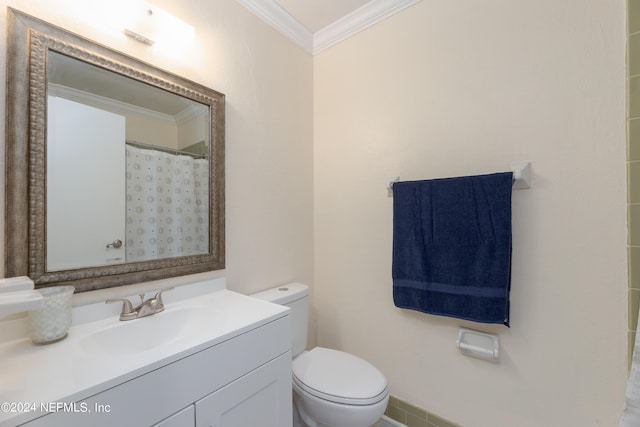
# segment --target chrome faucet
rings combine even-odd
[[[105,301],[106,304],[122,301],[123,305],[119,320],[124,321],[136,319],[152,315],[164,311],[164,305],[162,299],[162,292],[174,289],[171,287],[157,292],[154,297],[144,300],[144,294],[139,295],[141,301],[139,305],[134,308],[130,300],[126,298],[116,299],[110,299]]]

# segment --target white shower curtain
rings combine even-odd
[[[635,338],[635,342],[632,361],[632,366],[627,385],[626,397],[622,416],[621,418],[620,427],[636,427],[640,426],[640,332],[640,328],[637,327]]]
[[[126,217],[126,262],[143,261],[171,257],[208,253],[208,188],[209,166],[208,160],[127,146],[126,151],[127,162]]]

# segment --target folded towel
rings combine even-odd
[[[484,323],[502,323],[509,326],[509,301],[511,258],[511,214],[512,172],[486,175],[395,183],[393,187],[394,206],[393,233],[393,298],[396,306],[432,314],[454,317]]]

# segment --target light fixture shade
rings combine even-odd
[[[137,2],[132,13],[132,17],[123,31],[126,35],[131,37],[140,42],[150,46],[157,44],[155,43],[166,45],[183,45],[186,43],[191,42],[194,36],[194,31],[193,27],[160,8],[143,1]]]

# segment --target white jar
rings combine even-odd
[[[41,308],[28,312],[28,330],[31,340],[35,343],[40,344],[47,343],[59,340],[63,338],[67,335],[71,322],[71,316],[72,298],[75,288],[72,286],[61,286],[39,289],[38,291],[43,295],[43,304]]]

